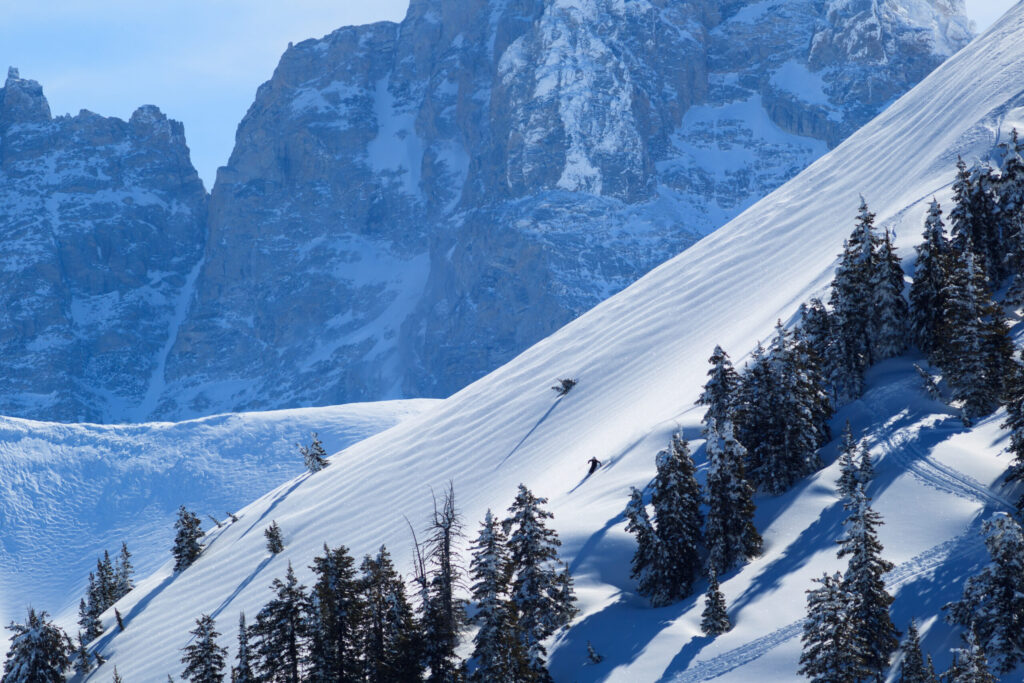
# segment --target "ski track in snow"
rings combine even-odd
[[[694,683],[715,679],[757,659],[776,647],[800,635],[805,621],[797,620],[766,635],[707,660],[698,661],[684,672],[671,680],[677,683]],[[949,560],[977,553],[984,545],[977,528],[972,526],[957,536],[927,550],[899,565],[886,575],[886,585],[890,591],[923,574],[933,571]]]

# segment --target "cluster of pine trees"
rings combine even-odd
[[[472,620],[479,625],[470,661],[461,661],[456,652],[468,623],[466,601],[456,596],[465,576],[457,560],[462,524],[451,487],[436,507],[424,543],[417,542],[416,584],[420,603],[415,609],[384,545],[375,556],[366,555],[358,569],[346,547],[325,548],[310,567],[316,579],[311,589],[300,584],[290,564],[284,578],[271,583],[272,597],[249,626],[241,614],[236,662],[229,670],[233,683],[256,681],[299,681],[395,683],[424,680],[441,683],[465,681],[549,681],[543,640],[570,621],[575,612],[572,581],[567,567],[557,557],[558,537],[545,523],[553,515],[543,508],[546,502],[521,485],[506,519],[498,521],[489,510],[472,547],[471,598],[478,608]],[[208,614],[196,620],[192,642],[183,652],[183,679],[197,683],[224,681],[228,670],[226,649],[217,643],[216,623]]]
[[[91,642],[103,632],[99,619],[100,615],[133,589],[131,554],[123,541],[117,561],[112,562],[108,551],[104,551],[103,559],[97,559],[96,571],[89,574],[86,593],[79,604],[79,625],[82,629],[79,635],[79,641]]]
[[[848,425],[843,437],[842,467],[838,487],[844,498],[844,506],[850,513],[844,524],[846,532],[839,542],[838,558],[849,558],[845,573],[825,574],[816,581],[820,587],[808,591],[807,614],[802,637],[803,647],[799,673],[818,683],[839,681],[881,680],[898,643],[898,634],[888,613],[894,598],[886,590],[883,575],[894,567],[881,556],[883,548],[877,537],[877,527],[883,524],[880,515],[872,509],[866,489],[873,473],[869,453],[855,442]]]

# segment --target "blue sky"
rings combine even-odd
[[[126,118],[141,104],[155,104],[173,118],[183,121],[193,160],[208,188],[212,185],[217,167],[226,163],[233,145],[235,129],[250,104],[258,85],[268,79],[288,43],[321,36],[343,25],[402,19],[409,0],[179,0],[156,2],[141,0],[0,0],[0,66],[19,66],[22,77],[40,80],[55,115],[87,109],[105,115]],[[983,29],[1013,4],[1014,0],[967,0],[968,12]]]

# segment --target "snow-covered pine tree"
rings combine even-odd
[[[310,592],[310,599],[307,606],[309,616],[306,626],[309,643],[308,664],[305,680],[317,683],[326,683],[356,681],[362,678],[363,668],[361,657],[360,637],[365,607],[353,559],[344,545],[331,549],[324,543],[324,554],[315,558],[311,567],[317,579]]]
[[[236,663],[231,672],[231,683],[256,683],[257,679],[252,666],[251,655],[249,643],[249,630],[247,626],[244,612],[240,612],[239,616],[238,639],[238,644],[236,656]]]
[[[826,420],[832,414],[827,397],[822,388],[824,381],[814,358],[805,346],[798,341],[779,323],[766,359],[767,372],[761,377],[762,387],[756,399],[764,403],[757,412],[761,421],[751,436],[747,473],[754,487],[776,494],[784,492],[797,481],[820,468],[821,464],[817,451],[827,435]]]
[[[276,520],[272,520],[272,524],[265,529],[264,534],[267,540],[266,545],[268,551],[273,554],[280,554],[284,549],[282,531]]]
[[[852,597],[845,591],[840,574],[830,575],[826,573],[819,579],[813,579],[820,587],[807,590],[807,618],[804,623],[801,641],[803,646],[798,673],[816,683],[832,683],[861,680],[862,666],[854,646],[853,625],[849,617],[849,607]]]
[[[974,630],[979,644],[985,651],[995,671],[1004,674],[1014,669],[1024,658],[1024,531],[1012,517],[1004,513],[997,513],[982,526],[990,561],[978,574],[966,581],[961,599],[944,607],[948,611],[947,620]]]
[[[112,683],[124,683],[123,679],[119,673],[115,664],[112,675]]]
[[[114,601],[119,600],[130,592],[134,588],[133,579],[134,569],[131,560],[132,555],[129,551],[126,543],[122,541],[121,550],[114,566]]]
[[[473,667],[470,680],[485,683],[492,681],[514,680],[519,673],[518,666],[525,661],[521,654],[516,652],[518,640],[514,637],[510,611],[507,601],[509,559],[506,547],[506,538],[500,523],[488,509],[482,523],[480,531],[472,546],[472,557],[470,567],[472,601],[478,608],[473,620],[480,628],[473,639],[474,647],[472,658]]]
[[[656,565],[662,555],[657,537],[643,501],[643,493],[638,489],[631,486],[631,496],[624,513],[627,520],[626,531],[635,535],[637,540],[637,547],[631,562],[631,577],[637,581],[639,593],[649,598],[657,592],[654,580],[657,576]]]
[[[686,440],[678,432],[673,435],[669,448],[658,453],[656,460],[656,473],[653,483],[651,500],[654,511],[654,526],[658,552],[656,560],[650,570],[651,602],[657,606],[671,604],[689,595],[694,581],[700,572],[703,518],[701,512],[702,493],[696,478],[696,469]]]
[[[840,442],[840,454],[839,458],[840,476],[836,482],[838,492],[845,501],[854,501],[856,493],[860,487],[859,466],[857,460],[859,445],[853,436],[850,424],[847,420]]]
[[[720,422],[725,419],[734,419],[734,414],[739,395],[740,378],[734,368],[728,355],[720,346],[716,346],[709,361],[712,367],[707,373],[709,378],[701,395],[697,400],[696,405],[707,407],[703,421],[705,425],[710,418]]]
[[[941,207],[934,197],[930,204],[924,227],[922,243],[915,248],[917,255],[913,281],[910,290],[910,331],[913,341],[923,353],[933,359],[941,338],[940,331],[944,307],[943,293],[948,282],[951,251],[945,232]]]
[[[900,264],[901,260],[894,250],[890,233],[886,228],[878,247],[875,259],[875,266],[871,273],[872,302],[870,332],[873,360],[877,361],[900,355],[906,349],[908,305],[903,295],[904,285],[904,274]]]
[[[224,679],[227,650],[223,647],[217,644],[216,640],[221,634],[216,630],[214,618],[209,615],[203,614],[196,621],[196,626],[190,633],[193,637],[187,646],[183,650],[181,661],[185,666],[182,676],[184,680],[193,683],[221,683]]]
[[[956,177],[952,187],[954,195],[954,207],[949,214],[953,245],[957,251],[973,251],[978,269],[989,284],[996,284],[1000,278],[1003,256],[997,234],[995,197],[993,191],[994,178],[990,168],[977,165],[970,169],[962,159],[958,158]]]
[[[856,224],[850,236],[844,243],[844,248],[832,282],[829,302],[834,314],[834,329],[836,349],[842,351],[842,356],[834,358],[839,367],[833,368],[835,376],[829,379],[836,384],[836,391],[841,403],[861,395],[863,388],[863,372],[873,362],[869,323],[871,316],[870,306],[873,301],[871,275],[875,268],[875,258],[879,240],[874,227],[875,214],[870,212],[862,197]]]
[[[395,568],[387,548],[382,545],[375,557],[366,556],[361,565],[360,584],[365,605],[363,631],[363,654],[366,683],[402,683],[422,680],[422,644],[411,606],[406,596],[405,585]]]
[[[1009,443],[1007,450],[1013,457],[1006,480],[1013,481],[1024,477],[1024,350],[1022,350],[1019,362],[1012,363],[1005,379],[1004,386],[1006,411],[1007,417],[1001,427],[1009,430]],[[1017,502],[1018,509],[1024,509],[1024,494]]]
[[[99,609],[101,600],[94,573],[90,572],[87,584],[86,597],[80,601],[78,623],[81,627],[86,642],[90,642],[102,634],[102,626],[99,619],[100,613]]]
[[[868,486],[874,478],[875,472],[873,463],[870,451],[867,446],[862,444],[860,451],[860,457],[857,474],[858,481],[860,485],[860,489],[866,493]]]
[[[966,647],[954,651],[954,664],[943,678],[949,683],[997,683],[997,680],[989,669],[984,649],[978,642],[975,634],[972,628],[966,636]]]
[[[178,517],[175,523],[176,534],[172,551],[175,561],[174,570],[178,572],[183,571],[197,559],[202,550],[200,540],[203,535],[200,520],[196,514],[188,510],[183,505],[179,507]]]
[[[999,146],[999,176],[996,186],[998,231],[1004,243],[1007,252],[1005,261],[1006,271],[1014,276],[1005,300],[1015,307],[1024,304],[1024,150],[1018,137],[1017,129],[1013,129],[1009,140]]]
[[[753,489],[746,480],[744,466],[745,449],[734,437],[732,424],[726,420],[721,426],[721,430],[712,420],[705,428],[707,458],[708,462],[707,487],[708,510],[705,531],[705,542],[708,548],[708,567],[720,575],[728,571],[743,561],[760,555],[762,548],[762,540],[753,523],[755,508],[753,501]]]
[[[919,632],[915,620],[911,620],[907,630],[905,639],[900,646],[900,676],[897,683],[939,683],[934,673],[926,662],[921,649]]]
[[[757,443],[768,430],[772,419],[768,402],[769,389],[773,383],[767,357],[767,352],[762,343],[758,342],[740,376],[739,397],[735,410],[734,426],[737,438],[743,443]]]
[[[74,664],[75,672],[79,674],[88,674],[93,668],[95,662],[93,657],[89,652],[82,632],[79,630],[74,655]]]
[[[546,526],[545,521],[554,516],[543,508],[548,499],[536,496],[521,483],[516,497],[509,509],[510,516],[503,521],[503,528],[508,537],[511,582],[510,587],[511,605],[516,637],[526,658],[529,680],[549,681],[550,677],[546,668],[546,650],[542,641],[567,624],[575,613],[575,597],[572,593],[567,567],[558,561],[557,550],[561,543],[555,531]]]
[[[982,272],[975,264],[975,258],[968,241],[967,247],[952,259],[949,283],[944,291],[945,308],[943,314],[941,364],[953,393],[953,398],[962,402],[964,417],[972,418],[989,414],[997,407],[1003,391],[1004,378],[1011,366],[1013,348],[999,307],[993,302]]]
[[[304,586],[300,584],[289,561],[284,580],[274,579],[270,587],[274,596],[258,613],[251,634],[254,638],[255,662],[260,678],[278,683],[299,683],[302,666],[307,649],[308,633],[306,616],[309,611],[309,600]]]
[[[105,550],[102,559],[97,558],[96,583],[96,593],[98,601],[98,612],[101,613],[105,611],[116,601],[115,595],[116,591],[115,584],[115,571],[108,551]]]
[[[870,499],[861,491],[857,491],[854,502],[848,506],[853,510],[844,523],[847,528],[844,536],[839,542],[838,558],[848,557],[848,565],[842,580],[842,589],[852,596],[847,614],[851,625],[854,652],[862,667],[859,674],[860,678],[880,678],[888,668],[891,654],[899,644],[897,632],[888,613],[893,599],[886,589],[883,577],[894,565],[880,556],[883,548],[877,537],[877,527],[882,524],[881,516],[870,507]]]
[[[310,472],[318,472],[326,467],[331,463],[326,459],[327,454],[319,438],[317,432],[311,432],[311,446],[299,445],[299,449],[306,467]]]
[[[48,613],[44,611],[37,612],[29,607],[26,623],[12,622],[7,628],[12,634],[8,647],[4,668],[3,683],[64,683],[65,679],[64,673],[70,666],[71,643],[64,631],[50,621]]]
[[[715,636],[727,632],[732,629],[732,624],[728,616],[725,598],[720,589],[716,572],[712,568],[709,572],[709,585],[705,597],[705,607],[702,613],[701,631],[706,635]]]

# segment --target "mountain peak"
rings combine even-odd
[[[17,123],[37,123],[49,121],[51,117],[49,105],[43,93],[42,87],[37,81],[21,78],[18,68],[11,66],[8,71],[8,75],[4,87],[0,92],[0,127],[5,127]]]

